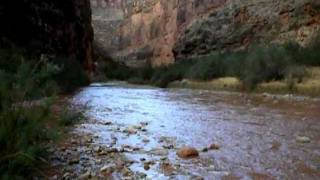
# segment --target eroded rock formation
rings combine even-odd
[[[0,32],[1,44],[8,42],[12,43],[19,47],[27,49],[27,51],[38,54],[46,54],[62,56],[73,58],[81,62],[84,67],[90,72],[92,68],[92,50],[93,32],[91,22],[91,15],[90,0],[20,0],[16,1],[6,0],[0,1],[0,15],[1,25]]]
[[[173,63],[176,59],[183,59],[190,56],[207,54],[214,51],[236,50],[243,49],[254,43],[281,43],[287,41],[296,41],[303,45],[307,44],[314,35],[319,30],[320,24],[320,2],[316,0],[285,0],[281,1],[267,0],[152,0],[91,0],[93,5],[93,19],[96,36],[97,44],[111,54],[113,58],[126,64],[132,66],[139,66],[149,64],[155,66]]]

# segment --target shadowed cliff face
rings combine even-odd
[[[19,47],[27,49],[30,52],[36,54],[51,54],[76,59],[81,62],[85,69],[91,72],[92,68],[92,50],[93,32],[91,24],[91,10],[89,0],[20,0],[16,1],[6,0],[0,1],[0,19],[2,24],[0,30],[0,34],[2,46],[7,46],[6,42],[12,43]]]
[[[319,14],[319,2],[316,0],[302,0],[298,1],[292,0],[275,1],[271,0],[187,0],[183,1],[175,0],[132,0],[128,1],[120,0],[91,0],[93,5],[93,20],[97,44],[111,54],[116,60],[121,61],[130,66],[140,66],[148,64],[155,66],[173,63],[176,59],[183,59],[190,56],[207,54],[216,51],[236,50],[243,49],[253,44],[260,43],[282,43],[288,41],[295,41],[305,46],[320,28]]]

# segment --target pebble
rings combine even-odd
[[[114,166],[110,165],[106,165],[104,166],[100,169],[101,174],[102,173],[104,173],[111,174],[114,170]]]
[[[216,144],[211,144],[209,147],[210,150],[219,150],[220,148],[220,146]]]
[[[144,163],[144,168],[147,172],[150,168],[150,164],[148,163]]]
[[[197,151],[198,150],[192,147],[183,147],[181,148],[177,151],[177,153],[178,157],[183,158],[192,158],[197,157],[199,156],[199,152]]]
[[[311,141],[312,140],[308,137],[304,136],[299,136],[296,138],[297,142],[302,143],[310,143]]]
[[[67,174],[66,172],[63,176],[63,179],[69,179],[71,175],[68,171]]]
[[[151,141],[148,139],[143,139],[142,141],[145,143],[149,143]]]
[[[78,179],[80,180],[84,180],[92,178],[91,177],[91,171],[90,170],[80,176],[79,177]]]
[[[102,124],[106,125],[112,125],[112,122],[111,121],[107,121]]]
[[[137,133],[137,129],[133,126],[131,126],[129,127],[122,132],[124,132],[130,134],[136,134]]]
[[[153,148],[150,152],[150,154],[156,155],[159,156],[167,156],[169,154],[168,150],[164,149],[160,149],[156,148],[154,150]]]

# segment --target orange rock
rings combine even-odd
[[[178,150],[177,155],[181,158],[191,158],[198,157],[199,155],[199,154],[198,150],[192,147],[182,147],[182,148]]]
[[[220,146],[216,144],[211,144],[209,147],[210,150],[219,150],[220,148]]]

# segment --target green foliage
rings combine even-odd
[[[0,161],[0,175],[1,173],[0,179],[7,175],[8,177],[15,178],[22,177],[30,174],[30,172],[34,172],[40,161],[40,158],[43,157],[45,151],[40,144],[43,140],[47,140],[50,136],[49,135],[49,131],[46,127],[44,129],[46,120],[50,118],[49,104],[42,104],[37,106],[31,104],[30,107],[25,107],[22,105],[16,105],[16,107],[11,107],[7,109],[3,109],[0,113],[0,144],[1,148],[0,152],[1,156]]]
[[[245,86],[251,90],[255,88],[259,83],[268,81],[275,80],[283,79],[285,74],[285,70],[291,63],[291,59],[284,48],[276,46],[272,46],[267,48],[260,47],[248,53],[243,63],[244,64],[242,73],[240,71],[240,78],[243,82]]]
[[[35,170],[44,151],[40,144],[44,140],[49,139],[49,130],[45,126],[46,120],[51,118],[50,110],[51,98],[43,98],[45,97],[55,95],[55,83],[50,78],[55,72],[54,67],[50,63],[41,65],[43,62],[39,61],[39,63],[34,65],[30,62],[25,62],[23,55],[19,54],[18,51],[10,56],[1,54],[0,85],[0,101],[1,99],[0,109],[0,178],[4,178],[9,177],[15,179],[29,174]],[[8,59],[9,59],[18,64],[9,65]]]
[[[46,57],[36,58],[25,55],[23,51],[15,48],[8,49],[0,49],[0,144],[0,179],[20,179],[29,178],[33,172],[38,171],[41,160],[45,153],[42,143],[52,138],[53,132],[52,128],[47,128],[49,120],[53,119],[50,109],[56,94],[62,90],[63,92],[70,91],[79,86],[84,84],[87,80],[86,76],[79,64],[72,60],[64,58]],[[64,125],[68,125],[80,117],[75,113],[67,112],[69,114],[63,114],[60,121]]]
[[[207,56],[198,61],[191,67],[186,76],[191,79],[200,80],[207,80],[212,79],[218,77],[222,74],[224,73],[222,62],[221,60],[220,60],[218,55],[210,55],[212,56]]]
[[[112,61],[106,61],[104,67],[105,67],[104,71],[107,78],[108,79],[127,80],[130,79],[132,72],[132,70],[126,66],[121,64],[118,64]]]
[[[70,106],[66,106],[61,114],[60,113],[59,124],[61,126],[69,126],[74,124],[84,119],[84,116],[82,112],[78,111],[73,108],[70,108]]]

